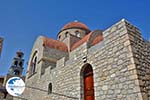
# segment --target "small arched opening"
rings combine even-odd
[[[81,36],[81,34],[78,30],[76,31],[75,32],[76,36],[79,37]]]
[[[52,92],[52,83],[49,83],[48,88],[48,94],[51,94]]]
[[[20,61],[19,66],[22,67],[23,65],[22,61],[21,63]]]
[[[20,58],[22,58],[22,55],[20,54],[17,56]]]
[[[69,32],[67,31],[65,34],[65,38],[68,37]]]
[[[18,65],[18,61],[15,61],[14,64],[16,67]]]

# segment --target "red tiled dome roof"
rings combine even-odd
[[[89,28],[84,24],[80,22],[71,22],[67,24],[60,30],[63,30],[71,28],[81,28],[87,30],[89,30]]]
[[[56,40],[55,40],[45,37],[42,38],[44,43],[43,45],[49,47],[49,48],[53,48],[58,50],[68,52],[68,48],[67,47],[63,42]]]
[[[71,47],[71,51],[78,47],[79,46],[86,42],[88,42],[89,39],[92,33],[93,32],[90,33],[77,42]]]
[[[71,48],[71,51],[78,47],[84,43],[90,41],[90,39],[93,33],[94,35],[94,32],[93,32],[91,32],[88,34],[80,40],[74,44]],[[98,43],[103,40],[103,36],[104,35],[100,34],[98,35],[94,38],[92,40],[92,42],[91,40],[92,45],[96,45]]]
[[[92,42],[93,45],[95,45],[101,41],[103,40],[103,36],[101,35],[97,36]]]

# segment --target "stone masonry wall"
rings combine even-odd
[[[86,43],[84,44],[74,51],[74,53],[72,52],[73,55],[71,56],[70,57],[68,61],[66,63],[63,58],[62,60],[64,60],[60,62],[56,68],[55,72],[52,70],[50,71],[54,74],[55,73],[52,80],[51,80],[53,83],[53,93],[47,96],[47,98],[50,97],[53,99],[51,100],[79,100],[80,98],[80,71],[81,67],[85,64],[82,62],[82,58],[83,54],[86,54],[87,49],[87,45]]]
[[[139,82],[137,78],[137,73],[132,55],[133,55],[131,48],[129,36],[127,28],[126,21],[125,20],[121,20],[121,21],[117,23],[108,29],[103,32],[104,37],[104,41],[101,43],[89,49],[88,54],[89,55],[88,58],[89,63],[93,66],[94,72],[95,93],[95,99],[98,100],[144,100],[142,97],[141,92],[140,94]]]
[[[136,68],[138,77],[136,78],[139,80],[140,92],[141,90],[143,100],[150,100],[150,42],[146,41],[141,37],[141,33],[140,32],[137,28],[132,25],[128,23],[126,23],[128,27],[128,32],[130,39],[130,43],[129,43],[132,47],[132,49],[133,55],[132,55],[134,59],[132,60],[134,60],[135,68]]]
[[[44,49],[43,57],[42,58],[48,59],[43,61],[42,60],[41,74],[42,76],[45,72],[45,69],[50,66],[51,66],[51,68],[52,70],[55,66],[56,68],[56,62],[63,57],[67,57],[68,56],[68,52],[65,52],[50,48],[46,47]]]

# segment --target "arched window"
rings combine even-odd
[[[19,58],[22,58],[22,55],[18,55]]]
[[[93,71],[92,66],[90,64],[86,64],[82,67],[81,71],[80,76],[81,74],[81,82],[80,80],[81,84],[81,99],[84,100],[94,100],[95,99],[94,94],[94,86]]]
[[[37,62],[37,58],[36,56],[32,62],[32,65],[31,74],[35,73],[36,66]]]
[[[52,83],[49,83],[48,88],[48,94],[51,94],[52,92]]]
[[[67,37],[69,33],[68,30],[65,34],[65,37]]]
[[[75,32],[77,37],[80,37],[81,35],[82,34],[78,31]]]
[[[59,35],[58,37],[60,40],[61,36],[61,35]]]
[[[30,74],[34,74],[36,70],[37,62],[37,51],[34,52],[36,53],[34,53],[30,63]]]
[[[35,71],[37,62],[37,58],[36,56],[33,62],[32,71],[33,74]]]

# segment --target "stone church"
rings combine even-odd
[[[61,29],[57,35],[57,40],[52,39],[44,36],[39,36],[35,42],[30,57],[27,72],[25,83],[26,83],[26,88],[23,94],[19,97],[14,97],[14,100],[64,100],[150,100],[150,42],[143,39],[140,30],[134,26],[124,19],[113,25],[105,30],[91,30],[84,24],[80,22],[71,22],[67,24]]]

